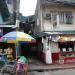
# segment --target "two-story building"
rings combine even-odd
[[[18,9],[19,11],[19,0],[1,0],[0,3],[0,34],[1,36],[7,33],[8,32],[9,32],[15,29],[16,27],[16,17],[19,12]]]
[[[41,60],[41,58],[42,58],[46,64],[59,63],[66,63],[75,62],[75,2],[70,0],[69,1],[67,0],[38,0],[37,3],[35,14],[36,15],[36,19],[35,34],[36,36],[37,34],[38,38],[37,40],[40,39],[40,43],[37,44],[39,44],[38,49],[39,55]]]

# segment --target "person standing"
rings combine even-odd
[[[27,75],[28,65],[28,61],[26,57],[24,56],[20,56],[17,62],[17,74],[19,75],[19,73],[22,66],[24,70],[24,74]]]

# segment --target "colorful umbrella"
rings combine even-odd
[[[0,40],[1,42],[12,43],[17,43],[19,41],[32,42],[36,41],[35,40],[34,38],[26,33],[18,31],[14,31],[10,32],[1,37]]]
[[[11,43],[15,43],[16,53],[17,56],[18,43],[19,42],[23,41],[28,42],[35,42],[36,40],[31,36],[26,33],[18,31],[13,31],[11,32],[10,32],[6,34],[0,38],[0,42]]]

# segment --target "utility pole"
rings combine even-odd
[[[16,31],[19,31],[19,22],[20,24],[19,17],[19,10],[20,0],[16,0],[16,4],[15,2],[16,6],[15,4],[16,8],[16,21],[15,25],[16,27]],[[16,43],[15,46],[16,52],[16,56],[18,56],[20,52],[19,51],[19,43]]]
[[[20,24],[19,17],[19,10],[20,0],[16,0],[16,31],[19,31],[19,22]]]

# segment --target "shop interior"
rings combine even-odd
[[[62,60],[60,61],[64,60],[64,63],[70,62],[75,62],[75,54],[74,45],[74,41],[68,41],[66,42],[59,42],[58,44],[60,51],[59,56],[59,60]],[[72,61],[72,60],[73,60],[74,61]]]
[[[72,41],[69,41],[65,42],[58,42],[58,46],[59,46],[61,52],[66,52],[69,51],[67,52],[74,51],[74,42]]]

